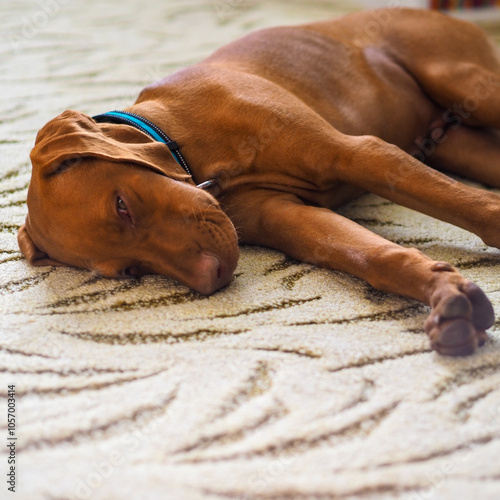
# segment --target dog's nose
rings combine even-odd
[[[200,293],[209,295],[222,287],[226,285],[231,281],[233,269],[228,265],[222,261],[222,259],[210,253],[202,252],[195,266],[193,279],[194,283],[190,286]]]

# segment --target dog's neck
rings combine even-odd
[[[171,129],[178,130],[179,127],[176,127],[176,121],[169,119],[169,114],[167,109],[159,105],[156,101],[152,107],[149,101],[135,104],[123,111],[137,115],[151,122],[167,134],[172,140],[176,142],[176,138],[172,134]],[[205,171],[204,165],[199,162],[190,162],[189,144],[179,143],[179,147],[182,148],[182,155],[186,157],[189,167],[188,171],[191,176],[192,182],[198,187],[202,189],[209,190],[213,195],[220,192],[220,187],[216,176],[211,172]]]

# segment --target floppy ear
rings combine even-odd
[[[28,233],[25,223],[19,228],[18,235],[18,242],[21,252],[31,265],[38,266],[62,266],[63,264],[50,258],[49,256],[37,247]]]
[[[98,158],[115,162],[129,162],[144,166],[176,180],[185,181],[191,177],[177,164],[165,144],[156,141],[144,133],[132,127],[109,123],[98,123],[88,116],[78,111],[67,110],[50,121],[38,132],[34,146],[30,154],[33,170],[32,181],[41,182],[59,172],[62,164],[66,163],[66,166],[77,166],[84,158]]]

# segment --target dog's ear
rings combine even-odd
[[[84,159],[95,158],[121,163],[126,162],[141,165],[180,181],[190,179],[184,170],[176,163],[167,147],[162,143],[154,140],[144,133],[132,127],[109,123],[98,123],[88,116],[78,111],[67,110],[47,123],[37,134],[35,145],[30,154],[33,170],[32,180],[35,186],[68,168],[78,166]]]
[[[38,266],[61,266],[63,264],[51,258],[44,252],[38,248],[30,236],[26,228],[25,223],[19,228],[18,235],[18,242],[21,252],[31,265]]]

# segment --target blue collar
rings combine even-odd
[[[174,158],[181,167],[185,170],[188,175],[192,177],[192,174],[186,161],[180,152],[180,148],[178,144],[172,140],[158,127],[153,123],[146,119],[138,115],[132,113],[121,111],[111,111],[106,113],[100,114],[92,117],[96,122],[103,123],[109,123],[128,124],[140,130],[159,142],[163,142],[169,149]]]

